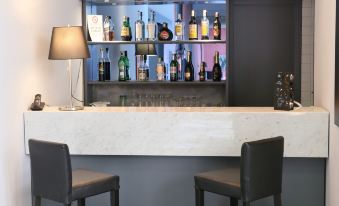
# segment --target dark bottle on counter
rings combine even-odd
[[[118,77],[119,81],[124,81],[128,80],[126,78],[126,68],[124,52],[120,52],[120,57],[118,63],[119,79]]]
[[[146,80],[149,80],[150,72],[149,66],[147,64],[147,55],[144,55],[144,65],[143,63],[146,74]]]
[[[159,41],[171,41],[173,39],[173,35],[172,31],[168,28],[168,24],[165,22],[164,22],[160,31],[159,30],[159,34],[158,37]]]
[[[215,53],[214,60],[214,64],[212,72],[213,72],[213,81],[221,81],[222,74],[221,67],[219,61],[219,53],[217,50]]]
[[[100,48],[100,56],[98,64],[98,80],[101,81],[105,81],[105,63],[104,52],[103,48]]]
[[[121,37],[122,41],[130,41],[132,40],[132,36],[131,29],[129,21],[129,17],[125,16],[122,18],[124,18],[122,27],[121,32]]]
[[[213,25],[213,32],[214,40],[221,40],[221,24],[219,14],[217,11],[215,14],[215,19]]]
[[[172,53],[172,60],[170,64],[170,81],[177,81],[178,79],[178,64],[177,59],[176,55],[177,56],[175,52],[173,55]]]
[[[192,9],[191,15],[191,19],[189,23],[189,40],[198,40],[198,26],[195,15],[195,11],[193,10]]]
[[[168,80],[167,68],[165,62],[164,64],[164,59],[165,58],[161,57],[161,61],[163,62],[164,70],[164,80]]]
[[[129,67],[129,63],[128,52],[126,51],[124,51],[124,60],[126,67],[126,80],[130,80]]]
[[[109,54],[109,48],[106,48],[106,56],[104,66],[104,71],[105,81],[110,81],[111,79],[111,62]]]
[[[194,67],[192,63],[192,53],[191,51],[187,51],[187,63],[185,67],[185,81],[194,81]]]
[[[207,66],[206,62],[201,62],[199,74],[199,80],[201,81],[205,81],[206,79],[206,66]]]

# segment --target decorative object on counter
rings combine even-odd
[[[89,34],[92,41],[95,41],[100,42],[104,40],[103,25],[103,19],[102,15],[87,15],[87,25]]]
[[[42,111],[45,105],[45,102],[41,102],[41,94],[36,94],[35,97],[34,101],[31,105],[31,107],[30,107],[32,111]]]
[[[277,76],[277,80],[275,84],[276,88],[275,87],[274,105],[274,109],[276,110],[280,110],[289,111],[294,109],[294,85],[293,87],[294,80],[294,76],[292,73],[288,72],[279,72]]]
[[[173,39],[173,35],[172,31],[168,28],[168,24],[165,22],[164,22],[161,29],[160,29],[158,37],[159,41],[171,41]]]
[[[68,60],[68,65],[67,69],[69,77],[70,100],[70,104],[66,106],[58,108],[61,110],[64,111],[71,111],[82,110],[84,106],[74,106],[73,103],[72,74],[71,59],[80,59],[89,58],[90,56],[88,47],[83,30],[82,26],[68,26],[66,27],[54,27],[52,33],[49,54],[49,59],[54,60]]]

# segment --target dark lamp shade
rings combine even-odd
[[[67,27],[54,27],[52,33],[49,54],[49,59],[55,60],[59,60],[78,59],[89,58],[90,56],[88,47],[83,30],[83,27],[79,26],[71,26]]]
[[[155,45],[153,44],[137,44],[136,47],[136,55],[157,55],[156,48],[155,50]]]

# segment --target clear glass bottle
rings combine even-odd
[[[111,19],[111,16],[106,16],[104,22],[104,41],[113,41],[114,39],[114,26]]]
[[[208,40],[209,38],[209,21],[207,17],[207,10],[203,10],[203,17],[201,21],[201,39],[204,40]]]
[[[192,9],[191,15],[191,19],[189,23],[189,40],[198,40],[198,26],[195,15],[195,11],[193,10]]]
[[[158,59],[157,68],[156,66],[157,80],[160,81],[164,81],[165,79],[164,62],[163,64],[162,58],[159,57]]]
[[[142,19],[142,12],[140,11],[138,11],[138,19],[135,23],[135,40],[138,41],[144,41],[145,37],[145,24]]]
[[[178,15],[177,19],[175,23],[175,34],[176,40],[183,40],[184,32],[184,27],[181,15],[179,12]]]
[[[98,63],[98,80],[101,81],[105,81],[105,65],[104,50],[103,48],[100,48],[100,55]]]
[[[155,21],[155,12],[153,11],[151,11],[151,17],[149,21],[148,22],[147,26],[148,36],[148,40],[151,41],[155,41],[157,38],[157,23]]]
[[[144,55],[140,55],[139,65],[138,70],[138,80],[141,81],[146,81],[146,77],[147,77],[146,71],[144,65]]]
[[[106,48],[106,56],[104,66],[104,71],[105,81],[110,81],[111,79],[111,62],[109,52],[109,48]]]
[[[118,77],[119,81],[126,81],[126,65],[124,60],[125,56],[124,57],[124,52],[120,52],[120,57],[118,62],[119,78]]]
[[[124,16],[123,19],[123,25],[121,29],[121,40],[124,41],[131,41],[132,37],[131,28],[130,29],[129,18],[126,16]]]

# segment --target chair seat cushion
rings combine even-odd
[[[114,175],[105,173],[96,172],[88,170],[84,170],[81,169],[72,171],[72,200],[76,200],[95,195],[113,190],[118,190],[119,188],[119,176]]]
[[[195,178],[195,187],[198,189],[223,195],[240,199],[241,198],[240,179],[240,169],[238,168],[230,168],[226,169],[206,172],[197,174],[194,178]]]

